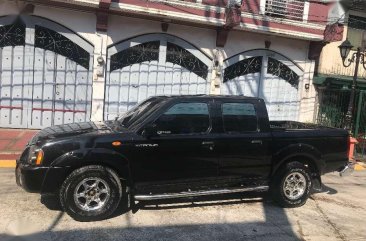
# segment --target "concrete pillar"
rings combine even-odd
[[[96,32],[96,35],[94,43],[95,48],[94,51],[93,85],[92,104],[92,108],[91,121],[101,121],[105,118],[103,117],[104,109],[104,104],[105,86],[107,62],[107,46],[108,36],[106,32]]]
[[[300,100],[299,113],[299,121],[304,122],[313,122],[314,120],[314,115],[316,104],[316,92],[315,88],[313,84],[313,78],[315,66],[315,61],[313,60],[307,60],[305,66],[303,79],[300,83],[299,87],[299,91],[301,96]],[[309,89],[305,89],[305,84],[309,84]]]
[[[211,85],[210,94],[217,95],[218,95],[222,92],[220,90],[223,82],[222,80],[223,78],[223,59],[224,61],[223,49],[221,48],[216,48],[214,52],[214,59],[212,75],[211,80]]]

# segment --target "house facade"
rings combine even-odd
[[[48,1],[0,1],[0,127],[37,129],[48,126],[76,122],[110,120],[130,109],[134,105],[150,96],[163,95],[206,94],[241,95],[262,97],[266,102],[270,118],[274,120],[292,120],[310,122],[314,121],[314,108],[316,101],[316,91],[313,84],[313,75],[325,38],[329,43],[338,39],[340,34],[329,34],[339,27],[333,20],[337,17],[337,5],[329,1],[277,0],[153,0],[149,1],[135,0],[75,0],[65,1],[52,0]]]
[[[322,84],[332,86],[335,88],[346,88],[350,87],[354,73],[355,67],[355,63],[352,63],[348,68],[343,65],[338,46],[342,44],[347,38],[354,47],[349,56],[351,56],[359,46],[364,51],[366,47],[366,2],[356,0],[345,6],[344,18],[341,20],[340,24],[344,25],[344,30],[341,38],[325,45],[320,56],[318,75],[319,77],[315,79],[316,84]],[[366,87],[366,69],[359,65],[358,77],[359,87]]]
[[[348,106],[356,67],[356,58],[352,58],[356,53],[358,47],[365,57],[366,55],[366,2],[358,0],[348,0],[344,2],[344,18],[339,21],[339,26],[342,26],[344,30],[340,38],[333,42],[325,44],[322,50],[319,60],[319,64],[313,80],[318,93],[319,104],[317,117],[317,121],[322,124],[337,127],[343,127]],[[357,136],[360,134],[364,135],[366,132],[366,115],[364,114],[366,110],[365,99],[366,101],[366,58],[361,57],[360,61],[355,89],[356,89],[354,104],[352,133]],[[343,61],[338,47],[347,39],[353,47],[348,56]]]

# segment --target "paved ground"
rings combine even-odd
[[[314,194],[304,207],[293,209],[283,209],[276,206],[263,194],[250,194],[250,198],[241,199],[238,195],[223,199],[216,198],[196,199],[191,202],[185,201],[155,205],[156,203],[146,203],[134,214],[130,211],[124,212],[123,207],[119,215],[104,221],[88,223],[80,223],[73,220],[61,211],[57,210],[58,206],[51,198],[42,198],[48,207],[41,203],[39,195],[26,193],[15,185],[13,169],[1,168],[0,173],[0,241],[32,240],[37,241],[50,240],[54,241],[69,240],[77,241],[88,240],[151,240],[155,241],[166,240],[207,240],[211,241],[218,240],[307,240],[340,240],[344,241],[357,240],[366,240],[366,171],[354,172],[353,176],[341,178],[335,173],[324,176],[325,192]]]

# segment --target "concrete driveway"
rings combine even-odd
[[[341,178],[335,173],[324,176],[324,192],[313,194],[312,198],[302,207],[294,209],[283,209],[278,207],[264,194],[251,193],[244,195],[235,195],[228,197],[214,197],[157,203],[143,203],[135,214],[121,207],[120,212],[110,219],[98,222],[86,223],[77,222],[59,210],[57,204],[52,197],[41,198],[45,205],[40,202],[40,195],[27,193],[20,188],[16,186],[13,169],[1,168],[0,173],[0,241],[7,241],[30,240],[39,241],[48,240],[52,241],[113,240],[150,240],[154,241],[167,240],[205,240],[209,241],[220,240],[322,240],[366,240],[366,171],[355,172],[352,176]]]

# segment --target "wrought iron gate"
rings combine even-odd
[[[124,41],[108,48],[107,76],[105,96],[104,117],[107,121],[114,118],[119,114],[125,112],[137,103],[145,99],[150,96],[163,95],[204,94],[209,93],[212,60],[196,48],[185,41],[176,37],[165,34],[148,34]]]
[[[295,64],[290,60],[279,54],[268,50],[252,50],[235,56],[230,58],[225,61],[224,75],[222,92],[223,94],[251,96],[256,97],[260,97],[264,99],[266,103],[270,119],[273,120],[298,120],[299,107],[300,101],[300,94],[298,90],[304,72]]]
[[[317,123],[325,126],[341,128],[344,126],[345,117],[346,115],[349,102],[350,94],[350,90],[334,89],[318,89],[319,97],[319,106],[317,118]]]
[[[88,121],[90,117],[91,105],[92,77],[91,79],[93,51],[93,46],[70,30],[46,19],[34,16],[10,16],[0,18],[0,123],[0,127],[21,128],[41,128],[59,124]]]
[[[350,89],[318,89],[319,97],[319,106],[317,118],[317,123],[326,126],[340,128],[344,128],[344,124],[349,102],[350,94]],[[355,95],[354,108],[353,119],[351,131],[352,135],[357,139],[358,143],[356,146],[354,155],[356,159],[361,159],[366,160],[366,90],[357,90]]]
[[[366,159],[366,90],[362,90],[358,92],[356,99],[355,106],[356,104],[355,113],[354,134],[358,142],[357,146],[356,144],[355,155],[356,159],[365,161]]]

